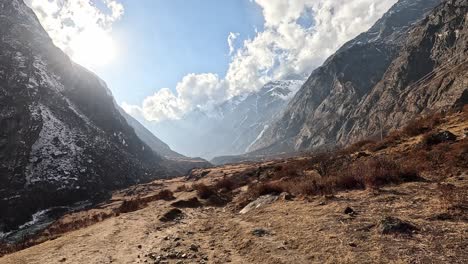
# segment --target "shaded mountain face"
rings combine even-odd
[[[151,132],[147,129],[138,121],[130,115],[126,113],[123,109],[118,106],[117,107],[119,111],[131,127],[134,128],[135,132],[140,139],[150,147],[153,151],[162,156],[168,159],[184,159],[188,157],[186,157],[174,151],[165,143],[158,138]]]
[[[241,96],[235,97],[225,102],[209,112],[198,110],[194,110],[180,120],[165,121],[157,124],[153,123],[147,124],[157,136],[169,144],[179,152],[183,153],[190,156],[199,156],[210,159],[216,156],[242,154],[249,150],[251,146],[268,127],[272,120],[279,117],[289,101],[304,82],[296,80],[286,80],[266,84],[262,89],[246,96]]]
[[[385,132],[399,127],[406,122],[422,114],[451,107],[466,99],[467,79],[466,57],[468,40],[466,22],[467,0],[453,0],[445,1],[440,5],[440,0],[400,0],[367,32],[347,43],[325,62],[323,66],[314,71],[290,103],[281,119],[274,123],[254,145],[251,149],[264,154],[272,154],[284,151],[288,152],[314,149],[339,144],[345,144],[377,134],[381,130]],[[423,82],[417,81],[434,71],[437,73]]]
[[[152,151],[146,144],[141,141],[115,106],[113,97],[103,81],[92,73],[74,63],[61,51],[55,47],[32,11],[20,0],[1,0],[0,5],[0,182],[0,232],[11,229],[29,220],[33,213],[50,207],[65,205],[88,199],[101,199],[109,190],[168,176],[167,170],[162,166],[163,159]]]

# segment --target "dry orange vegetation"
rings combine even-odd
[[[411,263],[466,263],[468,243],[468,110],[457,114],[436,115],[416,120],[400,131],[393,132],[382,141],[365,140],[342,150],[299,157],[254,163],[233,164],[207,169],[195,170],[187,177],[155,182],[116,192],[110,200],[91,210],[64,216],[42,233],[28,241],[23,246],[39,244],[0,258],[0,263],[152,263]],[[267,201],[242,214],[238,212],[248,204],[263,199]]]

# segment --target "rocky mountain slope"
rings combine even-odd
[[[189,113],[180,120],[171,120],[158,123],[148,123],[147,126],[160,138],[180,153],[191,156],[198,156],[210,159],[216,156],[239,154],[245,153],[275,118],[279,118],[284,108],[303,82],[296,80],[286,80],[266,84],[262,89],[248,95],[235,97],[221,104],[209,111],[204,111],[197,109]]]
[[[116,107],[112,95],[104,82],[92,73],[71,61],[62,51],[55,47],[33,12],[20,0],[0,1],[0,182],[0,232],[9,230],[30,220],[33,213],[50,207],[67,205],[84,200],[99,200],[111,190],[171,175],[177,165],[172,163],[168,170],[163,165],[167,162],[141,140]]]
[[[126,120],[129,125],[134,128],[135,132],[140,139],[150,147],[153,151],[166,158],[171,159],[181,159],[188,158],[174,151],[165,143],[158,138],[151,132],[147,129],[138,121],[118,106],[117,106],[120,113]]]
[[[347,43],[325,62],[323,66],[314,71],[307,81],[289,104],[284,115],[267,130],[251,149],[269,154],[285,151],[289,152],[315,149],[321,147],[347,143],[378,134],[387,132],[414,118],[432,111],[446,109],[466,102],[467,94],[468,66],[466,62],[468,51],[467,5],[467,0],[450,0],[442,2],[438,0],[400,0],[367,32]]]
[[[407,136],[405,130],[380,142],[372,142],[325,155],[304,156],[272,161],[230,165],[194,171],[190,176],[167,180],[160,180],[115,192],[110,200],[92,209],[66,215],[17,248],[13,245],[0,245],[0,253],[11,253],[0,258],[1,264],[33,263],[271,263],[466,263],[468,240],[468,172],[468,106],[464,112],[430,119],[438,124],[427,130],[427,135]],[[428,140],[427,136],[440,134],[453,135],[437,142]]]

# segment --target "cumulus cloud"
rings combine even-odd
[[[280,79],[305,78],[329,56],[346,42],[372,26],[397,0],[253,0],[262,8],[265,21],[264,30],[260,32],[252,39],[245,40],[242,47],[235,53],[233,43],[237,36],[233,33],[228,34],[228,46],[232,59],[226,75],[223,79],[213,78],[213,74],[190,74],[177,85],[176,94],[172,94],[171,106],[176,106],[178,114],[174,114],[173,107],[166,113],[163,106],[160,110],[145,109],[148,106],[158,107],[160,104],[149,104],[147,100],[161,101],[156,94],[145,99],[142,108],[144,113],[150,113],[157,112],[158,120],[163,116],[167,118],[178,118],[195,107],[207,107],[216,102],[221,102],[234,96],[252,92],[258,90],[267,82]],[[156,118],[148,119],[149,115],[145,114],[145,118],[149,120],[157,120]],[[160,96],[167,96],[168,90]]]
[[[229,55],[232,55],[235,50],[235,41],[240,35],[241,34],[237,33],[230,32],[227,39],[228,44],[229,48]]]
[[[33,9],[44,27],[56,45],[77,62],[93,68],[93,63],[105,62],[111,58],[114,54],[114,48],[113,41],[110,35],[113,23],[119,20],[124,13],[124,8],[122,4],[116,0],[25,0],[25,3]],[[98,1],[106,7],[105,10],[98,8],[96,4]]]
[[[124,102],[121,107],[128,113],[138,118],[142,117],[147,120],[159,122],[169,119],[179,119],[186,113],[194,109],[209,110],[226,97],[224,83],[216,74],[208,73],[204,74],[190,74],[185,76],[176,86],[176,95],[170,89],[166,88],[161,89],[149,97],[145,98],[141,106],[130,105]]]

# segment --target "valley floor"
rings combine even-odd
[[[459,114],[438,126],[434,131],[450,130],[459,140],[430,147],[421,147],[420,142],[427,141],[428,136],[401,137],[397,140],[377,144],[376,150],[349,154],[362,165],[359,161],[381,155],[417,166],[423,161],[432,162],[428,170],[421,166],[421,179],[373,188],[335,191],[327,195],[314,195],[294,194],[295,196],[272,194],[258,198],[268,202],[262,203],[244,214],[239,211],[254,198],[246,202],[238,198],[253,191],[255,182],[269,181],[266,186],[282,183],[293,191],[301,178],[291,178],[291,166],[296,169],[303,159],[237,164],[195,171],[189,177],[158,181],[115,192],[112,199],[91,210],[65,215],[36,238],[37,245],[3,256],[0,260],[0,264],[85,263],[448,263],[468,263],[468,171],[466,167],[468,122],[466,116]],[[204,193],[200,183],[210,186],[218,186],[217,200],[203,199]],[[246,179],[250,181],[234,187],[227,182],[223,183],[230,192],[218,188],[227,178],[239,180]],[[315,177],[316,171],[303,170],[299,177]],[[343,173],[342,167],[338,167],[338,181]],[[447,163],[443,157],[452,157],[452,163]],[[421,161],[409,160],[419,156]]]
[[[361,191],[351,191],[327,198],[296,199],[292,201],[282,200],[242,215],[223,207],[183,208],[184,218],[166,223],[158,219],[171,208],[166,201],[156,201],[143,209],[111,218],[86,228],[69,233],[56,239],[1,258],[0,263],[156,263],[159,258],[167,259],[168,263],[372,263],[465,263],[468,259],[468,222],[439,219],[441,211],[435,183],[419,182],[384,188],[377,192]],[[385,235],[380,232],[380,221],[386,216],[398,217],[415,225],[419,230],[410,235]],[[468,174],[448,179],[458,186],[468,189]],[[351,207],[356,213],[352,215],[344,214],[345,207]],[[182,200],[191,197],[191,193],[179,193]]]

